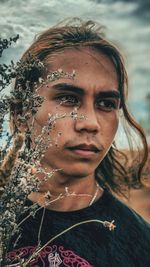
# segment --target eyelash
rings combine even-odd
[[[54,99],[58,102],[59,102],[60,105],[64,105],[68,106],[66,105],[71,106],[79,106],[80,102],[78,98],[76,96],[72,95],[60,95],[62,96],[58,96]],[[67,100],[64,99],[66,98]]]
[[[59,102],[60,105],[71,106],[79,106],[81,102],[78,98],[77,96],[71,95],[60,95],[55,98],[56,101]],[[96,104],[96,108],[97,108],[104,111],[109,111],[107,112],[114,110],[118,108],[118,101],[114,101],[109,99],[100,99]],[[102,102],[104,103],[103,106],[99,105],[99,103],[103,103]]]
[[[96,104],[96,107],[100,109],[105,111],[109,111],[114,110],[118,108],[118,101],[107,99],[102,99],[99,101],[100,102]],[[103,101],[104,105],[99,107],[98,106],[98,105],[101,101],[101,104]]]

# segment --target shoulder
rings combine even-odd
[[[150,224],[144,220],[141,216],[122,202],[109,192],[107,192],[109,201],[108,200],[109,206],[108,211],[111,216],[111,219],[115,221],[116,228],[113,233],[114,251],[114,256],[117,260],[118,255],[128,262],[131,260],[137,264],[136,266],[146,266],[144,267],[150,266]],[[131,266],[128,263],[127,266]]]
[[[129,226],[132,228],[134,226],[138,227],[146,232],[147,230],[150,234],[150,224],[143,219],[142,216],[141,216],[131,208],[124,203],[112,194],[109,192],[107,192],[107,195],[109,199],[109,205],[110,205],[109,209],[111,209],[112,213],[117,220],[122,224],[125,226],[126,224],[129,228]]]
[[[122,247],[126,248],[129,252],[130,254],[130,250],[134,251],[134,256],[141,259],[150,261],[149,250],[150,252],[150,224],[147,222],[138,214],[132,209],[123,203],[110,193],[108,191],[108,195],[110,206],[109,210],[110,210],[112,218],[115,222],[116,227],[114,232],[114,236],[116,241],[116,246],[118,250]]]

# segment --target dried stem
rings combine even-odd
[[[18,156],[18,153],[20,149],[22,146],[24,139],[24,135],[22,134],[18,134],[14,140],[14,142],[13,146],[9,151],[4,158],[5,159],[1,162],[0,171],[0,190],[2,190],[3,191],[5,186],[6,186],[9,181],[10,176],[13,168],[15,164],[15,162]]]
[[[74,228],[75,228],[81,225],[91,223],[98,223],[103,225],[104,227],[109,228],[110,231],[113,231],[114,230],[116,226],[114,225],[114,221],[111,222],[98,220],[96,219],[92,219],[94,220],[86,220],[75,224],[69,227],[58,234],[52,238],[46,243],[38,250],[35,251],[37,252],[34,252],[30,258],[22,264],[22,267],[27,267],[30,262],[38,255],[39,255],[42,250],[53,241],[59,237],[63,235]]]

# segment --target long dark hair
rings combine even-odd
[[[49,59],[52,55],[62,50],[73,47],[86,47],[86,46],[101,52],[108,56],[115,66],[118,77],[120,96],[121,94],[121,101],[120,110],[122,110],[122,120],[124,120],[124,132],[128,140],[129,145],[129,149],[125,151],[119,150],[114,141],[113,143],[104,159],[97,168],[94,175],[101,185],[117,193],[121,193],[125,189],[131,187],[140,187],[142,184],[141,173],[148,156],[148,148],[145,135],[143,130],[138,123],[137,123],[128,110],[126,103],[128,91],[128,79],[123,58],[118,48],[106,38],[103,31],[103,27],[97,25],[92,21],[88,21],[84,22],[79,19],[73,19],[61,23],[47,30],[36,38],[33,43],[25,53],[22,58],[22,61],[26,61],[29,54],[43,62],[46,67]],[[139,149],[138,149],[131,145],[135,142],[135,134],[139,139]],[[129,166],[128,162],[131,162],[131,157],[134,156],[136,160]]]

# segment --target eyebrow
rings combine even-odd
[[[61,90],[59,91],[63,90],[80,94],[80,95],[84,95],[84,89],[78,86],[72,85],[73,84],[63,83],[59,83],[54,85],[53,84],[52,88],[57,90]]]
[[[82,96],[86,93],[85,92],[84,88],[71,84],[65,83],[59,83],[54,85],[50,88],[57,90],[64,91],[62,90],[70,92],[77,93]],[[118,98],[118,100],[121,96],[120,97],[120,92],[113,89],[110,89],[106,91],[102,91],[96,94],[96,97],[99,97],[106,98],[104,97],[108,98],[106,97]]]

